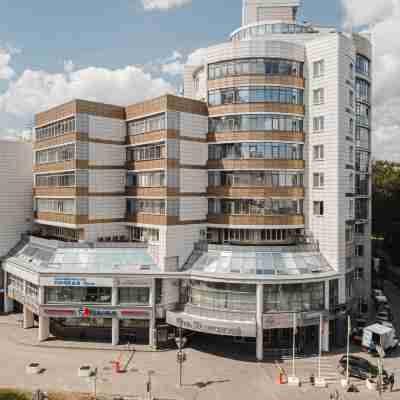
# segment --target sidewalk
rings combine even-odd
[[[104,343],[89,342],[68,340],[60,340],[51,336],[46,342],[38,342],[38,327],[36,327],[24,330],[22,326],[22,314],[1,315],[0,324],[2,324],[15,327],[20,330],[18,337],[13,336],[8,339],[13,342],[20,345],[30,347],[53,349],[89,350],[98,351],[111,351],[115,352],[128,350],[128,344],[113,346],[112,344]],[[171,351],[177,351],[174,348],[157,350],[149,345],[139,344],[131,344],[131,348],[133,347],[136,352],[140,352],[157,353]]]

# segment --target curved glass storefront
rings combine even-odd
[[[231,36],[231,40],[235,41],[238,40],[249,40],[258,38],[262,37],[266,35],[275,34],[290,34],[313,33],[317,33],[312,27],[295,23],[265,23],[253,26],[241,28],[240,30],[234,32]]]
[[[209,133],[232,132],[265,131],[296,132],[303,132],[303,119],[294,116],[274,115],[258,114],[260,115],[248,114],[241,114],[239,115],[229,115],[221,117],[211,118],[209,120]]]
[[[253,142],[254,143],[237,143],[215,144],[209,146],[209,160],[235,160],[252,159],[275,160],[303,160],[303,152],[304,146],[303,144],[281,143],[265,143],[261,142],[257,143]]]
[[[221,310],[256,312],[256,285],[206,282],[193,280],[188,282],[187,291],[187,303],[194,306],[202,307],[212,310]],[[325,285],[324,281],[314,283],[286,284],[264,285],[264,313],[287,312],[304,312],[325,310],[325,299],[324,295]]]
[[[208,96],[208,102],[210,106],[215,106],[231,104],[263,103],[278,103],[285,104],[302,105],[304,104],[303,93],[303,89],[286,87],[266,86],[252,86],[250,87],[241,87],[210,90]]]

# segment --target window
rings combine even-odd
[[[46,287],[45,293],[46,295],[46,304],[65,303],[78,303],[101,304],[111,304],[111,291],[112,291],[110,287],[90,287],[86,288],[82,287]]]
[[[324,158],[324,145],[316,145],[314,146],[313,147],[313,159],[316,160],[323,160]]]
[[[352,108],[354,108],[354,92],[351,90],[349,90],[348,105]]]
[[[354,78],[354,64],[351,62],[349,65],[349,79],[352,81]]]
[[[324,214],[324,202],[322,201],[314,201],[313,204],[313,214],[316,216],[323,216]]]
[[[227,104],[235,104],[256,103],[265,102],[300,105],[304,104],[303,97],[304,90],[302,89],[284,87],[256,86],[249,87],[239,87],[210,90],[208,94],[208,102],[211,106],[215,106]]]
[[[354,174],[352,173],[350,173],[348,179],[348,193],[354,193]]]
[[[345,233],[345,239],[347,243],[351,242],[353,241],[353,237],[354,233],[353,225],[349,224],[346,224]]]
[[[320,116],[318,117],[314,117],[313,120],[313,128],[314,132],[319,132],[324,130],[324,125],[325,119],[324,121],[324,116]]]
[[[119,288],[119,304],[148,304],[150,299],[150,288],[146,287],[135,287],[129,288]]]
[[[358,257],[364,257],[364,245],[359,245],[355,246],[355,255]]]
[[[161,115],[154,116],[147,118],[133,121],[128,123],[128,135],[135,135],[142,134],[146,132],[158,131],[166,129],[166,114],[159,114]]]
[[[313,92],[313,101],[314,105],[320,105],[324,103],[324,89],[322,88],[318,89],[315,89]]]
[[[209,131],[214,133],[221,132],[237,132],[253,130],[254,131],[274,131],[297,132],[303,132],[303,120],[295,117],[278,115],[257,115],[252,114],[250,115],[232,115],[230,116],[213,118],[209,120]]]
[[[349,124],[348,135],[352,138],[353,138],[354,132],[354,121],[351,117],[349,120]]]
[[[352,199],[348,199],[348,206],[347,215],[348,219],[354,219],[354,200]]]
[[[348,149],[348,163],[351,165],[355,164],[354,163],[354,148],[353,146],[349,146]]]
[[[130,227],[130,240],[134,242],[159,242],[159,230],[157,229],[141,227]]]
[[[76,123],[74,118],[70,118],[65,120],[52,123],[44,127],[36,128],[35,131],[36,140],[41,140],[46,139],[52,137],[60,136],[70,132],[74,132]]]
[[[324,60],[320,60],[313,63],[313,72],[314,78],[320,77],[324,75]]]
[[[36,210],[39,212],[52,212],[64,214],[73,214],[75,210],[75,199],[50,199],[40,198],[36,200]]]
[[[324,186],[324,173],[320,172],[318,173],[314,173],[313,176],[313,187],[316,188],[323,188]]]

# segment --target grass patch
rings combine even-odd
[[[0,389],[0,400],[31,400],[31,396],[28,393],[10,389]]]

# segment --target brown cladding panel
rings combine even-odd
[[[119,119],[125,119],[125,108],[120,106],[113,105],[94,102],[87,101],[83,100],[77,100],[76,113],[87,114],[100,117]]]
[[[33,147],[35,151],[36,150],[37,150],[48,147],[56,146],[76,141],[80,141],[87,142],[88,140],[88,135],[89,134],[72,132],[73,133],[68,133],[64,135],[37,141],[36,140]]]
[[[207,104],[199,101],[171,95],[165,95],[160,97],[135,104],[126,107],[126,116],[127,120],[144,117],[145,115],[160,113],[168,111],[175,111],[206,115],[208,114],[207,109]]]
[[[35,126],[40,126],[51,123],[51,122],[63,119],[71,116],[76,114],[76,101],[74,100],[69,102],[55,107],[43,112],[39,113],[35,115]]]
[[[305,135],[303,132],[279,131],[266,131],[262,132],[252,131],[250,132],[232,132],[210,133],[208,135],[208,142],[215,142],[238,141],[242,142],[248,140],[257,140],[264,141],[275,140],[288,142],[292,141],[296,141],[305,142]]]
[[[247,198],[267,198],[273,196],[281,196],[291,198],[300,198],[304,197],[304,188],[296,187],[278,187],[268,186],[246,187],[240,187],[221,186],[217,187],[209,187],[207,194],[210,196],[220,197]]]
[[[55,187],[50,186],[46,187],[37,187],[33,189],[33,196],[52,196],[57,197],[61,196],[62,197],[66,196],[70,197],[81,196],[88,196],[88,187]]]
[[[208,215],[208,223],[212,224],[231,225],[295,225],[304,225],[304,216],[240,216],[218,215]]]
[[[208,161],[207,166],[210,169],[222,169],[231,170],[242,169],[246,170],[269,169],[305,169],[305,162],[301,160],[266,160],[252,159],[250,160],[212,160]]]
[[[71,160],[69,161],[60,162],[56,163],[40,164],[35,164],[33,167],[33,172],[60,172],[68,170],[83,169],[88,169],[88,161],[80,160]]]
[[[92,115],[102,117],[121,119],[125,119],[125,108],[120,106],[106,104],[82,100],[74,100],[55,107],[49,110],[39,113],[35,117],[35,126],[42,126],[50,123],[79,113]]]
[[[178,136],[178,132],[175,130],[165,130],[161,131],[157,131],[145,133],[137,135],[129,135],[127,139],[127,144],[132,145],[139,145],[148,142],[154,142],[169,139],[176,139]]]
[[[241,86],[262,85],[271,85],[290,86],[304,88],[305,82],[303,78],[294,77],[290,76],[276,76],[254,75],[244,75],[242,76],[237,76],[220,79],[212,80],[208,81],[208,89],[228,88],[233,87]]]
[[[248,104],[233,104],[209,107],[209,113],[210,117],[218,115],[228,114],[243,113],[262,112],[298,114],[303,115],[305,111],[304,105],[283,104],[277,103],[250,103]]]
[[[36,212],[35,215],[35,220],[54,222],[76,225],[85,224],[89,223],[88,222],[88,216],[67,215],[53,212]]]

